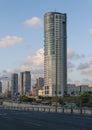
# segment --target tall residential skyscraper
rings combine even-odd
[[[49,12],[45,14],[44,19],[44,35],[45,39],[44,48],[44,96],[56,96],[57,93],[57,96],[64,96],[66,94],[67,90],[67,32],[66,28],[67,22],[66,14],[64,14],[56,12]]]
[[[31,90],[31,76],[30,71],[24,71],[26,72],[21,72],[20,75],[20,93],[21,95],[30,94]]]
[[[13,73],[11,76],[11,92],[12,96],[15,96],[18,92],[18,74],[17,73]]]

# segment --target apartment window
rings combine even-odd
[[[59,91],[59,94],[61,94],[61,91]]]
[[[56,19],[58,19],[58,15],[56,15]]]

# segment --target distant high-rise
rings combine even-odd
[[[4,86],[4,92],[7,93],[10,91],[9,81],[7,80],[3,82]]]
[[[2,93],[2,82],[0,80],[0,96]]]
[[[13,73],[11,76],[11,92],[12,96],[15,96],[18,92],[18,74],[17,73]]]
[[[24,95],[24,91],[23,82],[23,72],[20,72],[20,76],[19,81],[20,81],[20,85],[19,89],[20,95]]]
[[[44,48],[44,96],[56,96],[57,93],[57,96],[64,96],[66,94],[67,90],[67,33],[66,29],[67,21],[66,14],[64,14],[56,12],[49,12],[45,14],[44,19],[44,35],[45,39]]]
[[[21,72],[20,75],[20,94],[22,95],[29,94],[31,91],[31,76],[30,71],[24,71],[26,72]]]
[[[40,77],[36,79],[36,85],[38,89],[42,89],[44,85],[44,78]]]

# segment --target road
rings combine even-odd
[[[38,112],[26,111],[10,110],[5,110],[1,108],[0,111],[0,130],[92,130],[92,116],[78,115],[65,114],[57,113],[52,113]]]

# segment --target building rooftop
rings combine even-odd
[[[48,12],[44,14],[46,15],[57,14],[64,14],[66,13],[54,12]]]

